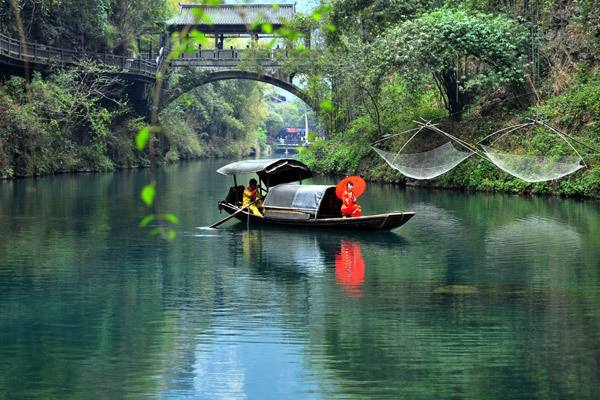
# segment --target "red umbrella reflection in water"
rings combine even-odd
[[[345,294],[350,297],[361,297],[363,294],[361,287],[364,282],[365,276],[365,263],[361,251],[360,242],[354,242],[342,240],[340,252],[336,256],[335,262],[336,274],[336,281],[342,288]]]

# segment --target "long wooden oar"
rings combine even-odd
[[[209,228],[215,228],[225,222],[232,218],[239,213],[244,210],[248,208],[252,205],[258,202],[261,199],[258,199],[253,202],[241,208],[232,214],[217,222],[209,226]]]

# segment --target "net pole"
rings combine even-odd
[[[583,163],[586,168],[588,167],[585,161],[581,155],[575,148],[567,139],[564,134],[540,120],[535,120],[534,122],[549,129],[554,132],[568,144],[579,157],[580,159]]]
[[[533,124],[523,124],[525,125],[521,125],[515,126],[505,132],[489,144],[491,145],[495,143],[501,139],[508,134],[513,132],[519,129]]]
[[[435,132],[451,139],[457,142],[470,151],[474,152],[478,151],[471,145],[467,142],[444,131],[440,129],[435,125],[429,125],[430,129],[431,129]]]
[[[592,151],[597,152],[595,153],[600,153],[600,149],[597,149],[583,142],[582,142],[570,135],[560,131],[548,125],[544,122],[540,120],[538,122],[549,129],[550,129],[558,134],[568,138],[577,143],[587,148]]]
[[[425,126],[421,126],[404,144],[401,148],[396,154],[396,155],[392,161],[392,163],[395,163],[397,159],[401,152],[408,144],[424,127]]]
[[[480,144],[489,138],[511,128],[518,127],[517,129],[528,125],[531,123],[523,123],[515,126],[511,126],[503,128],[492,133],[488,135],[482,139],[477,142],[477,144]]]
[[[411,132],[420,129],[418,128],[411,128],[413,129],[406,130],[396,134],[390,135],[387,136],[372,143],[372,147],[373,146],[379,143],[387,140],[394,137]]]

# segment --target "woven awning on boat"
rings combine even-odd
[[[264,202],[264,207],[273,207],[307,211],[316,214],[320,207],[323,199],[332,195],[335,197],[335,186],[327,185],[306,185],[286,184],[273,187],[269,191]]]

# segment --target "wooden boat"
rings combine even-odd
[[[241,221],[256,224],[283,225],[288,226],[353,230],[362,230],[381,231],[394,229],[402,225],[414,216],[414,212],[395,212],[350,218],[343,218],[341,214],[341,200],[335,195],[335,186],[329,185],[302,185],[302,180],[312,177],[312,173],[306,165],[294,159],[270,159],[266,160],[252,160],[240,161],[229,164],[217,170],[219,174],[233,176],[235,185],[230,189],[226,199],[218,203],[219,209],[231,214],[238,212],[235,217]],[[264,217],[257,216],[246,210],[241,211],[244,186],[237,184],[237,174],[248,174],[257,173],[259,180],[259,188],[266,186],[264,201]]]

